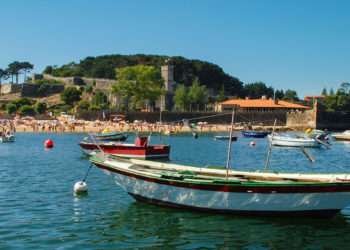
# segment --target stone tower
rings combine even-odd
[[[174,66],[172,65],[171,64],[169,60],[165,60],[165,65],[161,66],[161,75],[164,81],[165,91],[166,89],[166,93],[165,95],[161,97],[160,104],[160,108],[162,111],[165,110],[171,110],[173,106],[173,99],[176,83],[174,80]]]
[[[174,88],[176,83],[175,84],[174,77],[174,66],[170,64],[169,65],[169,61],[166,61],[166,64],[162,66],[161,67],[161,73],[162,77],[164,80],[165,88],[167,92],[172,93],[174,92]]]

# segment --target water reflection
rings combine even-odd
[[[260,248],[264,249],[309,248],[346,248],[350,243],[350,239],[339,240],[339,235],[346,235],[350,233],[350,226],[345,215],[340,214],[331,219],[317,218],[284,217],[274,218],[234,216],[192,212],[160,207],[137,202],[133,202],[126,208],[118,211],[106,213],[103,217],[108,218],[108,226],[103,232],[102,238],[108,236],[108,242],[119,242],[122,246],[145,247],[155,246],[170,247],[179,247],[187,249],[200,247],[209,248]]]

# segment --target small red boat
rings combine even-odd
[[[134,144],[121,143],[115,142],[99,142],[98,145],[96,143],[85,141],[81,141],[79,144],[80,146],[86,154],[91,155],[95,154],[95,152],[99,150],[99,146],[105,153],[127,158],[149,159],[164,158],[169,158],[170,150],[170,145],[148,145],[148,137],[136,137]]]

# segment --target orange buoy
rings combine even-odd
[[[44,144],[45,148],[53,148],[54,144],[52,140],[51,139],[47,139]]]

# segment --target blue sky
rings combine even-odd
[[[262,81],[276,88],[289,88],[297,90],[300,96],[308,94],[319,94],[323,87],[337,88],[342,81],[350,81],[350,14],[350,1],[295,0],[291,1],[265,0],[220,1],[192,0],[160,1],[75,0],[2,0],[1,11],[0,68],[15,60],[27,60],[35,64],[35,71],[39,72],[47,65],[59,65],[73,61],[78,61],[86,57],[108,54],[133,54],[137,53],[170,55],[205,60],[218,64],[228,73],[239,78],[244,82]]]

